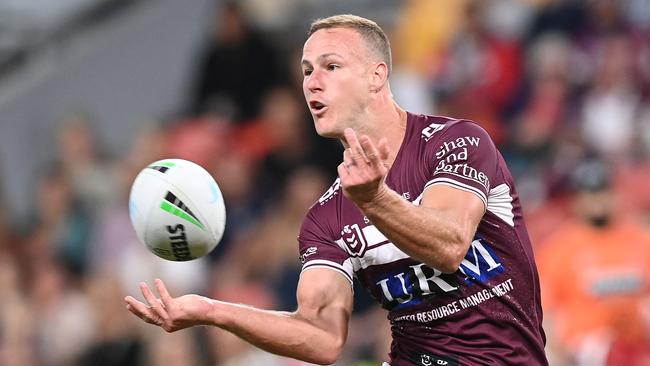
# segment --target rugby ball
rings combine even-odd
[[[164,259],[174,261],[187,261],[204,256],[214,249],[221,239],[225,228],[226,214],[224,201],[219,186],[211,175],[202,167],[190,161],[179,159],[165,159],[150,164],[138,174],[131,188],[129,200],[129,213],[132,224],[139,239],[151,252]]]

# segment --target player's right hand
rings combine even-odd
[[[388,160],[390,152],[385,138],[381,139],[376,147],[370,136],[363,135],[358,139],[356,133],[352,128],[346,128],[344,132],[344,137],[348,147],[344,150],[343,157],[343,161],[338,168],[338,172],[341,179],[341,183],[344,195],[353,201],[360,207],[371,202],[379,197],[389,189],[385,184],[385,179],[388,172]]]

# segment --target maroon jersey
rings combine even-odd
[[[300,231],[299,242],[303,272],[312,268],[330,268],[339,272],[351,282],[354,276],[389,313],[392,329],[391,366],[412,365],[547,365],[544,349],[545,337],[543,330],[538,276],[518,197],[511,176],[501,155],[486,132],[473,122],[439,117],[408,114],[404,140],[386,179],[386,184],[415,205],[420,204],[424,190],[433,185],[445,185],[474,194],[484,202],[486,209],[466,256],[455,273],[447,274],[411,258],[388,240],[363,214],[353,202],[343,196],[338,179],[308,212]]]

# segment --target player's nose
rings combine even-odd
[[[305,84],[306,89],[308,90],[312,93],[323,90],[322,79],[321,81],[320,73],[315,70],[311,73],[311,74],[306,77]]]

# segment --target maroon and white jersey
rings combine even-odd
[[[415,205],[419,205],[424,190],[433,185],[446,185],[474,194],[484,202],[486,210],[469,249],[458,270],[452,274],[447,274],[411,258],[388,240],[363,214],[353,202],[343,196],[338,179],[308,212],[299,235],[300,256],[304,271],[314,268],[329,268],[339,272],[352,283],[354,276],[389,313],[392,329],[391,366],[414,365],[547,365],[544,349],[545,337],[543,330],[538,276],[531,246],[512,178],[501,155],[486,132],[473,122],[440,117],[408,114],[404,140],[386,179],[386,184]]]

